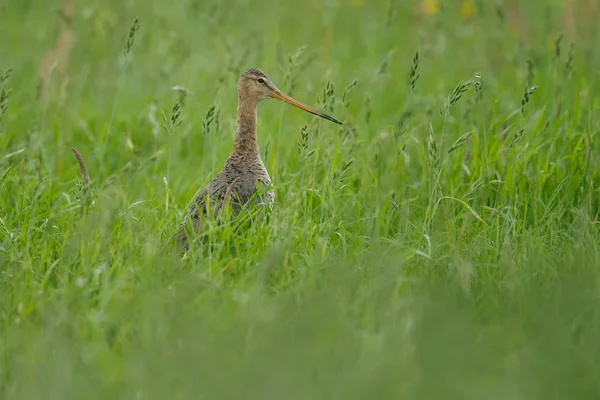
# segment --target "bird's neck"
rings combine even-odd
[[[257,102],[246,99],[238,98],[237,123],[236,134],[234,146],[234,152],[239,155],[255,157],[260,157],[257,135]]]

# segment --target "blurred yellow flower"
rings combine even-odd
[[[474,15],[475,11],[475,6],[472,1],[466,0],[461,3],[460,10],[460,15],[464,20],[469,19]]]
[[[439,11],[439,4],[437,0],[423,0],[422,6],[421,7],[423,12],[430,15],[437,14]]]

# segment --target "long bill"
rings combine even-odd
[[[342,122],[318,110],[306,105],[287,95],[283,93],[278,90],[274,90],[272,93],[272,97],[285,102],[301,109],[312,114],[323,118],[337,124],[342,125]]]

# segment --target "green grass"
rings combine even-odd
[[[600,399],[600,283],[598,134],[600,130],[600,32],[581,10],[577,37],[561,36],[564,2],[522,2],[520,10],[528,24],[523,35],[515,32],[507,11],[491,2],[479,2],[473,20],[462,22],[458,1],[448,1],[438,15],[420,15],[414,2],[324,2],[111,0],[78,2],[73,21],[76,40],[65,72],[53,71],[45,102],[37,98],[39,64],[60,33],[59,2],[0,1],[0,74],[12,67],[11,76],[0,84],[9,95],[0,123],[0,399],[363,399],[367,398],[454,399]],[[196,191],[216,174],[233,148],[237,78],[248,67],[262,68],[281,89],[303,102],[323,108],[345,123],[342,128],[270,99],[259,106],[259,139],[264,162],[274,181],[277,199],[272,213],[241,230],[228,223],[209,231],[210,242],[180,257],[168,244]],[[89,193],[84,191],[73,146],[83,155],[92,181]],[[127,53],[128,32],[137,16],[140,24]],[[182,104],[174,85],[189,90]],[[172,123],[173,108],[180,102],[178,123]]]

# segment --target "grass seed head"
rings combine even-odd
[[[510,147],[512,147],[520,140],[524,133],[524,129],[522,127],[515,135],[509,146]]]
[[[470,80],[465,82],[460,82],[454,90],[449,100],[449,107],[452,107],[462,96],[469,88],[473,82],[474,81]]]
[[[303,55],[306,49],[306,46],[302,46],[297,49],[295,53],[288,55],[288,65],[286,70],[284,74],[284,86],[290,95],[292,94],[295,87],[296,73],[297,70],[306,67],[311,59],[303,59]]]
[[[74,153],[79,164],[82,176],[83,188],[85,189],[89,188],[91,182],[90,179],[84,160],[80,153],[74,148],[72,148],[73,153]]]
[[[357,84],[357,80],[353,80],[347,88],[343,94],[342,99],[342,103],[346,109],[349,105],[351,96]]]
[[[7,83],[10,77],[12,71],[9,67],[0,77],[0,122],[3,116],[8,108],[10,102],[11,90],[7,88]]]
[[[564,36],[563,33],[560,33],[557,37],[554,45],[555,49],[554,56],[556,60],[559,60],[561,58],[562,48],[562,41]]]
[[[268,160],[270,149],[270,139],[268,139],[265,145],[264,155],[264,159],[265,161]]]
[[[177,91],[178,96],[176,101],[172,108],[171,113],[171,126],[179,126],[182,121],[181,116],[182,112],[188,92],[186,89],[179,86],[176,86],[172,89]]]
[[[181,122],[180,115],[181,117],[181,110],[182,104],[178,101],[177,101],[172,108],[171,121],[172,126],[179,126]]]
[[[210,133],[211,127],[212,124],[215,119],[216,111],[217,111],[216,104],[215,106],[214,104],[210,106],[205,115],[202,122],[203,132],[205,135]]]
[[[446,98],[443,108],[440,108],[440,115],[445,118],[448,114],[452,106],[458,102],[466,91],[473,85],[474,81],[475,80],[471,79],[467,81],[461,81],[455,88],[450,96]]]
[[[400,211],[400,203],[395,193],[392,193],[391,196],[392,204],[395,210],[398,212]]]
[[[351,122],[349,122],[344,124],[341,128],[341,132],[342,136],[344,139],[344,141],[347,141],[355,139],[357,135],[357,133],[356,129]]]
[[[521,112],[522,116],[524,114],[526,109],[526,105],[528,104],[531,95],[534,94],[537,89],[537,86],[533,86],[531,87],[526,87],[521,101]]]
[[[367,125],[370,121],[372,111],[371,106],[371,96],[368,94],[366,94],[365,97],[365,118]]]
[[[573,74],[573,63],[575,51],[574,43],[572,41],[569,45],[569,46],[566,63],[565,64],[565,73],[567,77],[567,79],[571,79],[571,78]]]
[[[437,146],[434,135],[432,124],[430,122],[429,137],[428,135],[427,147],[430,166],[437,168],[439,164],[439,160],[437,152]]]
[[[390,0],[388,8],[386,23],[386,29],[390,27],[391,26],[395,16],[396,8],[396,1],[398,0]]]
[[[418,50],[417,50],[414,55],[412,64],[410,69],[409,76],[409,86],[411,91],[415,90],[416,83],[419,77],[418,71],[419,61],[419,54]]]
[[[471,136],[473,134],[473,130],[463,135],[452,144],[448,150],[448,154],[449,154],[461,147]]]
[[[333,177],[334,181],[336,181],[340,183],[344,183],[346,176],[351,169],[352,166],[354,162],[354,160],[350,160],[347,162],[345,162],[339,170],[335,172]]]
[[[297,145],[299,154],[301,154],[301,155],[307,150],[308,146],[308,127],[309,126],[305,125],[301,128],[301,138]]]
[[[124,52],[124,55],[127,56],[129,55],[131,51],[135,41],[135,36],[140,26],[138,18],[136,17],[131,27],[130,28]]]
[[[334,86],[332,82],[328,80],[322,90],[321,94],[318,98],[318,101],[324,109],[329,111],[333,111],[333,105],[335,101]]]
[[[382,75],[386,72],[389,65],[390,60],[395,51],[391,50],[383,58],[375,72],[375,78],[377,78]]]
[[[483,95],[483,86],[481,76],[478,72],[474,76],[473,80],[475,89],[478,96],[481,99]]]

